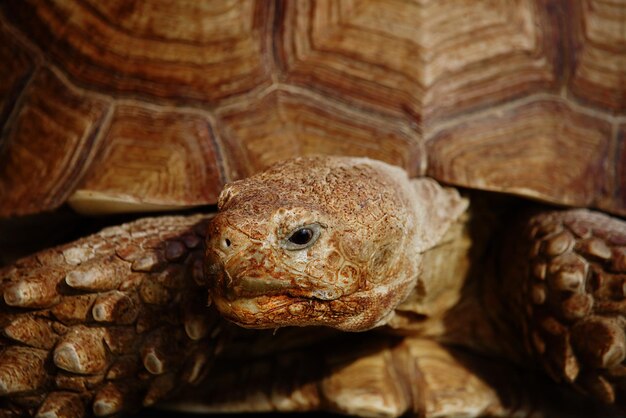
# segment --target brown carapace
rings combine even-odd
[[[609,0],[506,1],[476,0],[433,1],[351,0],[334,1],[204,0],[180,2],[170,0],[122,1],[69,0],[41,1],[4,0],[0,7],[0,123],[3,127],[0,154],[0,215],[30,214],[54,208],[69,200],[82,211],[101,212],[175,208],[215,203],[224,183],[249,176],[283,159],[312,154],[364,156],[401,166],[412,176],[427,175],[449,184],[518,194],[563,204],[595,208],[626,215],[626,188],[624,45],[625,4]]]

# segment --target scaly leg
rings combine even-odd
[[[220,332],[222,325],[216,312],[209,307],[207,287],[203,277],[203,237],[207,216],[146,218],[120,227],[113,227],[70,244],[41,252],[0,270],[0,327],[0,415],[71,418],[86,415],[104,416],[152,404],[183,386],[201,381],[223,338]]]
[[[397,338],[381,333],[369,332],[362,334],[344,334],[307,349],[275,353],[246,362],[226,361],[212,369],[211,379],[170,406],[178,411],[213,413],[323,411],[355,416],[387,417],[412,416],[427,418],[459,416],[468,417],[576,417],[599,416],[593,406],[577,403],[558,390],[553,383],[501,361],[496,361],[443,345],[431,340],[411,337]],[[611,416],[602,411],[603,416]]]
[[[622,409],[626,408],[626,224],[623,220],[586,210],[569,210],[542,213],[532,217],[521,230],[525,238],[522,245],[504,245],[505,248],[517,247],[514,251],[506,253],[501,261],[504,293],[504,300],[509,300],[527,349],[555,380],[569,382],[577,389],[608,404],[616,404]],[[512,244],[519,239],[512,234],[507,237]]]

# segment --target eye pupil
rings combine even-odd
[[[310,228],[301,228],[296,231],[289,237],[289,241],[297,245],[304,245],[308,243],[312,238],[314,234]]]
[[[280,245],[285,249],[289,251],[298,251],[306,249],[314,245],[320,236],[323,225],[316,223],[309,224],[300,226],[296,229],[292,230],[292,232],[283,239],[281,240]]]

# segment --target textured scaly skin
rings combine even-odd
[[[482,278],[463,273],[471,261],[471,242],[463,242],[466,202],[455,192],[427,179],[410,181],[401,170],[369,159],[297,159],[227,188],[219,201],[221,212],[208,227],[203,216],[147,219],[107,230],[74,243],[36,254],[2,270],[2,349],[0,359],[1,412],[6,416],[77,417],[84,414],[107,415],[151,404],[175,393],[174,389],[201,382],[225,338],[220,332],[224,327],[208,304],[209,293],[224,315],[247,327],[329,325],[342,330],[363,331],[382,325],[478,349],[519,360],[513,345],[524,355],[531,354],[555,376],[609,403],[624,405],[621,393],[624,346],[622,313],[625,231],[624,222],[586,211],[563,211],[522,218],[521,226],[504,234],[500,267]],[[220,406],[220,398],[195,399],[211,410],[327,410],[344,413],[396,415],[409,412],[430,416],[527,413],[541,404],[542,392],[521,389],[518,383],[501,377],[513,373],[508,365],[494,371],[482,361],[421,338],[374,334],[382,351],[361,348],[349,339],[341,360],[334,345],[319,350],[321,376],[307,399],[294,388],[273,400],[283,402],[273,409],[253,403],[254,383],[247,382],[240,397]],[[289,253],[281,247],[293,229],[314,222],[324,225],[317,246]],[[342,395],[359,393],[377,376],[384,402],[366,396],[351,404]],[[519,324],[518,345],[514,333],[500,334],[503,324]],[[449,389],[468,396],[457,405],[445,397]],[[204,260],[201,243],[207,227],[210,232]],[[334,367],[348,358],[356,367]],[[514,395],[510,400],[500,395],[504,387]],[[400,313],[414,311],[413,323]],[[455,318],[467,329],[451,326]],[[502,298],[489,306],[490,298]],[[304,376],[306,382],[318,377]]]
[[[420,275],[424,252],[434,247],[466,209],[467,203],[455,189],[445,188],[426,178],[409,181],[405,171],[375,160],[341,157],[312,157],[289,160],[255,176],[231,184],[221,194],[219,204],[220,213],[212,220],[207,247],[207,259],[217,306],[226,317],[245,327],[260,328],[293,325],[324,325],[347,331],[363,331],[386,323],[396,307],[418,286],[426,293],[434,292],[443,284],[436,281],[424,282]],[[286,241],[296,229],[310,224],[318,226],[321,232],[315,245],[296,251],[285,249]]]
[[[547,379],[519,368],[501,359],[491,359],[460,348],[450,347],[430,339],[415,337],[397,337],[374,331],[355,334],[342,334],[299,349],[254,356],[251,352],[237,352],[236,356],[225,359],[211,371],[211,378],[192,392],[184,394],[177,404],[168,407],[183,411],[203,413],[325,411],[355,416],[384,417],[414,416],[431,418],[457,416],[477,417],[481,416],[504,417],[593,417],[593,407],[575,401]],[[246,355],[247,362],[240,362],[241,355]]]
[[[523,238],[501,258],[501,271],[506,280],[502,281],[504,299],[510,300],[515,321],[522,334],[526,349],[555,380],[572,384],[576,389],[608,404],[616,403],[626,408],[626,335],[626,222],[600,213],[586,210],[569,210],[538,213],[519,222],[508,232]]]
[[[298,158],[228,187],[221,197],[220,211],[212,224],[207,250],[213,265],[219,265],[213,282],[216,304],[227,317],[243,326],[258,328],[291,325],[325,325],[348,331],[362,331],[384,324],[461,345],[528,364],[529,353],[557,380],[564,380],[607,403],[626,404],[617,393],[625,375],[623,363],[626,353],[622,299],[626,232],[624,222],[600,214],[578,210],[521,216],[522,228],[512,229],[499,238],[500,268],[493,267],[484,256],[470,262],[487,263],[472,274],[462,260],[469,257],[472,245],[452,251],[447,259],[429,261],[428,252],[443,244],[466,207],[460,196],[425,179],[410,180],[398,170],[376,161],[346,158]],[[280,245],[298,227],[315,222],[325,225],[319,241],[306,250],[288,251]],[[346,281],[341,273],[347,264],[354,273]],[[460,274],[444,278],[447,269],[458,269]],[[260,286],[252,280],[253,272],[264,280]],[[416,314],[413,321],[402,317],[404,311]],[[452,238],[453,244],[463,237],[463,232]],[[312,279],[311,267],[320,269]],[[441,277],[431,273],[437,268],[441,269]],[[521,343],[533,338],[532,346]],[[532,274],[540,278],[529,283]],[[233,244],[224,247],[224,239]]]
[[[108,228],[99,233],[66,245],[38,253],[0,271],[2,297],[0,320],[2,331],[0,342],[0,412],[4,416],[77,417],[88,415],[103,416],[151,405],[180,388],[201,382],[224,339],[220,318],[209,304],[202,267],[204,235],[208,216],[149,218],[118,227]]]

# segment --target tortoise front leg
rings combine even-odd
[[[203,277],[203,238],[206,216],[143,219],[120,227],[114,227],[67,245],[40,252],[0,271],[2,299],[0,303],[0,416],[79,417],[86,415],[104,416],[152,404],[184,385],[196,383],[202,379],[222,339],[217,312],[208,307],[208,296]]]
[[[458,349],[449,347],[432,340],[412,337],[398,338],[379,333],[346,334],[304,350],[280,352],[248,362],[226,361],[212,369],[211,379],[170,406],[178,411],[213,413],[321,411],[367,417],[388,417],[411,416],[432,418],[439,417],[529,417],[578,417],[593,416],[587,404],[586,409],[576,407],[547,380],[523,371],[507,363],[499,362]]]
[[[507,250],[501,260],[504,299],[514,302],[516,318],[527,349],[555,380],[569,383],[579,390],[609,404],[616,404],[626,409],[626,317],[626,221],[586,210],[568,210],[542,213],[531,217],[521,229],[524,245],[503,245]],[[507,243],[519,242],[519,229],[507,237]]]

